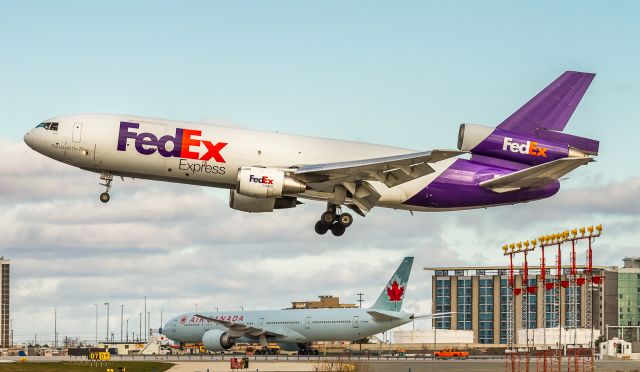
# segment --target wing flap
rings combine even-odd
[[[435,150],[431,151],[406,154],[377,158],[332,163],[304,165],[293,172],[296,177],[313,182],[324,182],[334,180],[342,182],[355,181],[377,180],[390,187],[398,185],[426,175],[435,171],[427,164],[436,162],[460,155],[466,152],[455,150]]]
[[[556,180],[577,168],[595,160],[595,159],[586,157],[584,158],[568,158],[560,159],[518,171],[486,181],[481,182],[480,186],[499,193],[513,191],[525,188],[529,188],[542,187]]]

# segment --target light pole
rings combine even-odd
[[[98,303],[94,304],[95,308],[95,343],[97,347],[98,339]]]
[[[195,311],[197,314],[198,310],[198,304],[196,303],[194,303],[195,307]]]
[[[57,338],[58,340],[57,333],[57,310],[55,309],[53,309],[54,313],[54,349],[57,349]]]
[[[121,327],[120,338],[120,342],[123,342],[123,312],[124,306],[122,303],[121,308]]]
[[[138,336],[139,340],[142,336],[142,314],[140,311],[139,316],[139,338]]]
[[[107,308],[107,314],[106,327],[107,325],[106,336],[107,342],[109,342],[109,321],[110,307],[110,303],[106,302],[104,304]]]
[[[147,328],[148,336],[145,341],[149,341],[148,340],[151,336],[151,330],[150,326],[151,320],[150,312],[148,312],[148,319]]]
[[[163,313],[165,310],[166,309],[161,309],[160,314],[160,330],[163,326]]]
[[[144,296],[144,307],[145,323],[144,328],[145,326],[144,336],[145,342],[147,338],[147,298],[148,297]]]
[[[128,337],[128,329],[129,319],[127,319],[126,322],[126,340],[127,344],[129,342]]]

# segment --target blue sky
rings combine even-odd
[[[148,295],[155,321],[160,308],[166,309],[165,317],[189,310],[196,301],[203,307],[282,308],[292,300],[309,300],[320,294],[336,294],[353,303],[357,291],[365,291],[365,304],[373,299],[404,255],[416,255],[416,266],[504,262],[496,253],[502,244],[581,225],[604,223],[606,237],[595,256],[599,264],[621,264],[621,257],[637,252],[640,217],[640,169],[631,152],[637,148],[640,117],[640,2],[430,2],[284,1],[174,2],[0,1],[0,157],[12,160],[0,163],[0,254],[12,258],[12,311],[17,335],[25,340],[38,331],[51,338],[52,307],[57,307],[61,334],[92,338],[95,303],[124,304],[132,320],[141,310],[143,295]],[[497,124],[567,69],[598,73],[567,128],[568,132],[602,141],[599,161],[573,173],[556,197],[540,202],[468,212],[412,215],[379,209],[354,224],[340,242],[315,235],[311,228],[323,206],[316,202],[269,216],[244,214],[227,209],[226,193],[202,188],[145,181],[117,183],[108,209],[97,201],[97,177],[37,155],[21,142],[24,132],[50,116],[86,112],[126,113],[192,121],[221,120],[252,128],[366,141],[425,150],[455,147],[459,123]],[[414,270],[406,304],[410,311],[430,312],[430,279],[425,271]],[[274,291],[267,293],[255,283],[263,283]],[[105,319],[101,307],[100,334]]]

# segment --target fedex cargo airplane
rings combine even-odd
[[[248,212],[271,212],[276,209],[297,207],[300,198],[326,202],[326,208],[314,226],[318,234],[342,235],[353,222],[352,215],[342,210],[343,206],[364,217],[375,206],[412,211],[450,211],[512,204],[547,198],[558,192],[560,178],[580,166],[589,163],[598,152],[599,141],[561,132],[596,74],[567,71],[496,127],[463,123],[459,129],[457,150],[418,151],[402,148],[340,140],[268,132],[125,115],[95,114],[62,116],[46,120],[25,135],[24,140],[31,148],[53,159],[99,174],[106,191],[99,196],[103,203],[109,202],[113,176],[139,178],[230,189],[229,204],[232,209]],[[468,159],[458,156],[469,153]]]
[[[318,352],[310,348],[310,343],[317,341],[328,341],[357,340],[386,331],[422,317],[401,311],[414,257],[405,257],[396,271],[371,308],[292,309],[264,311],[212,312],[186,313],[170,319],[159,332],[175,342],[182,344],[189,343],[201,343],[208,351],[221,351],[229,349],[237,342],[250,343],[259,343],[265,348],[269,342],[276,342],[286,347],[297,344],[299,354],[313,354]],[[452,313],[439,313],[436,317],[448,316]]]

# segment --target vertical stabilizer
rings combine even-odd
[[[562,132],[596,74],[572,71],[567,71],[559,77],[499,125],[499,129],[526,134],[536,134],[536,130],[544,129]]]
[[[401,311],[403,300],[405,295],[411,269],[414,258],[412,257],[405,257],[400,265],[385,287],[375,303],[372,307],[374,309],[394,311]]]

